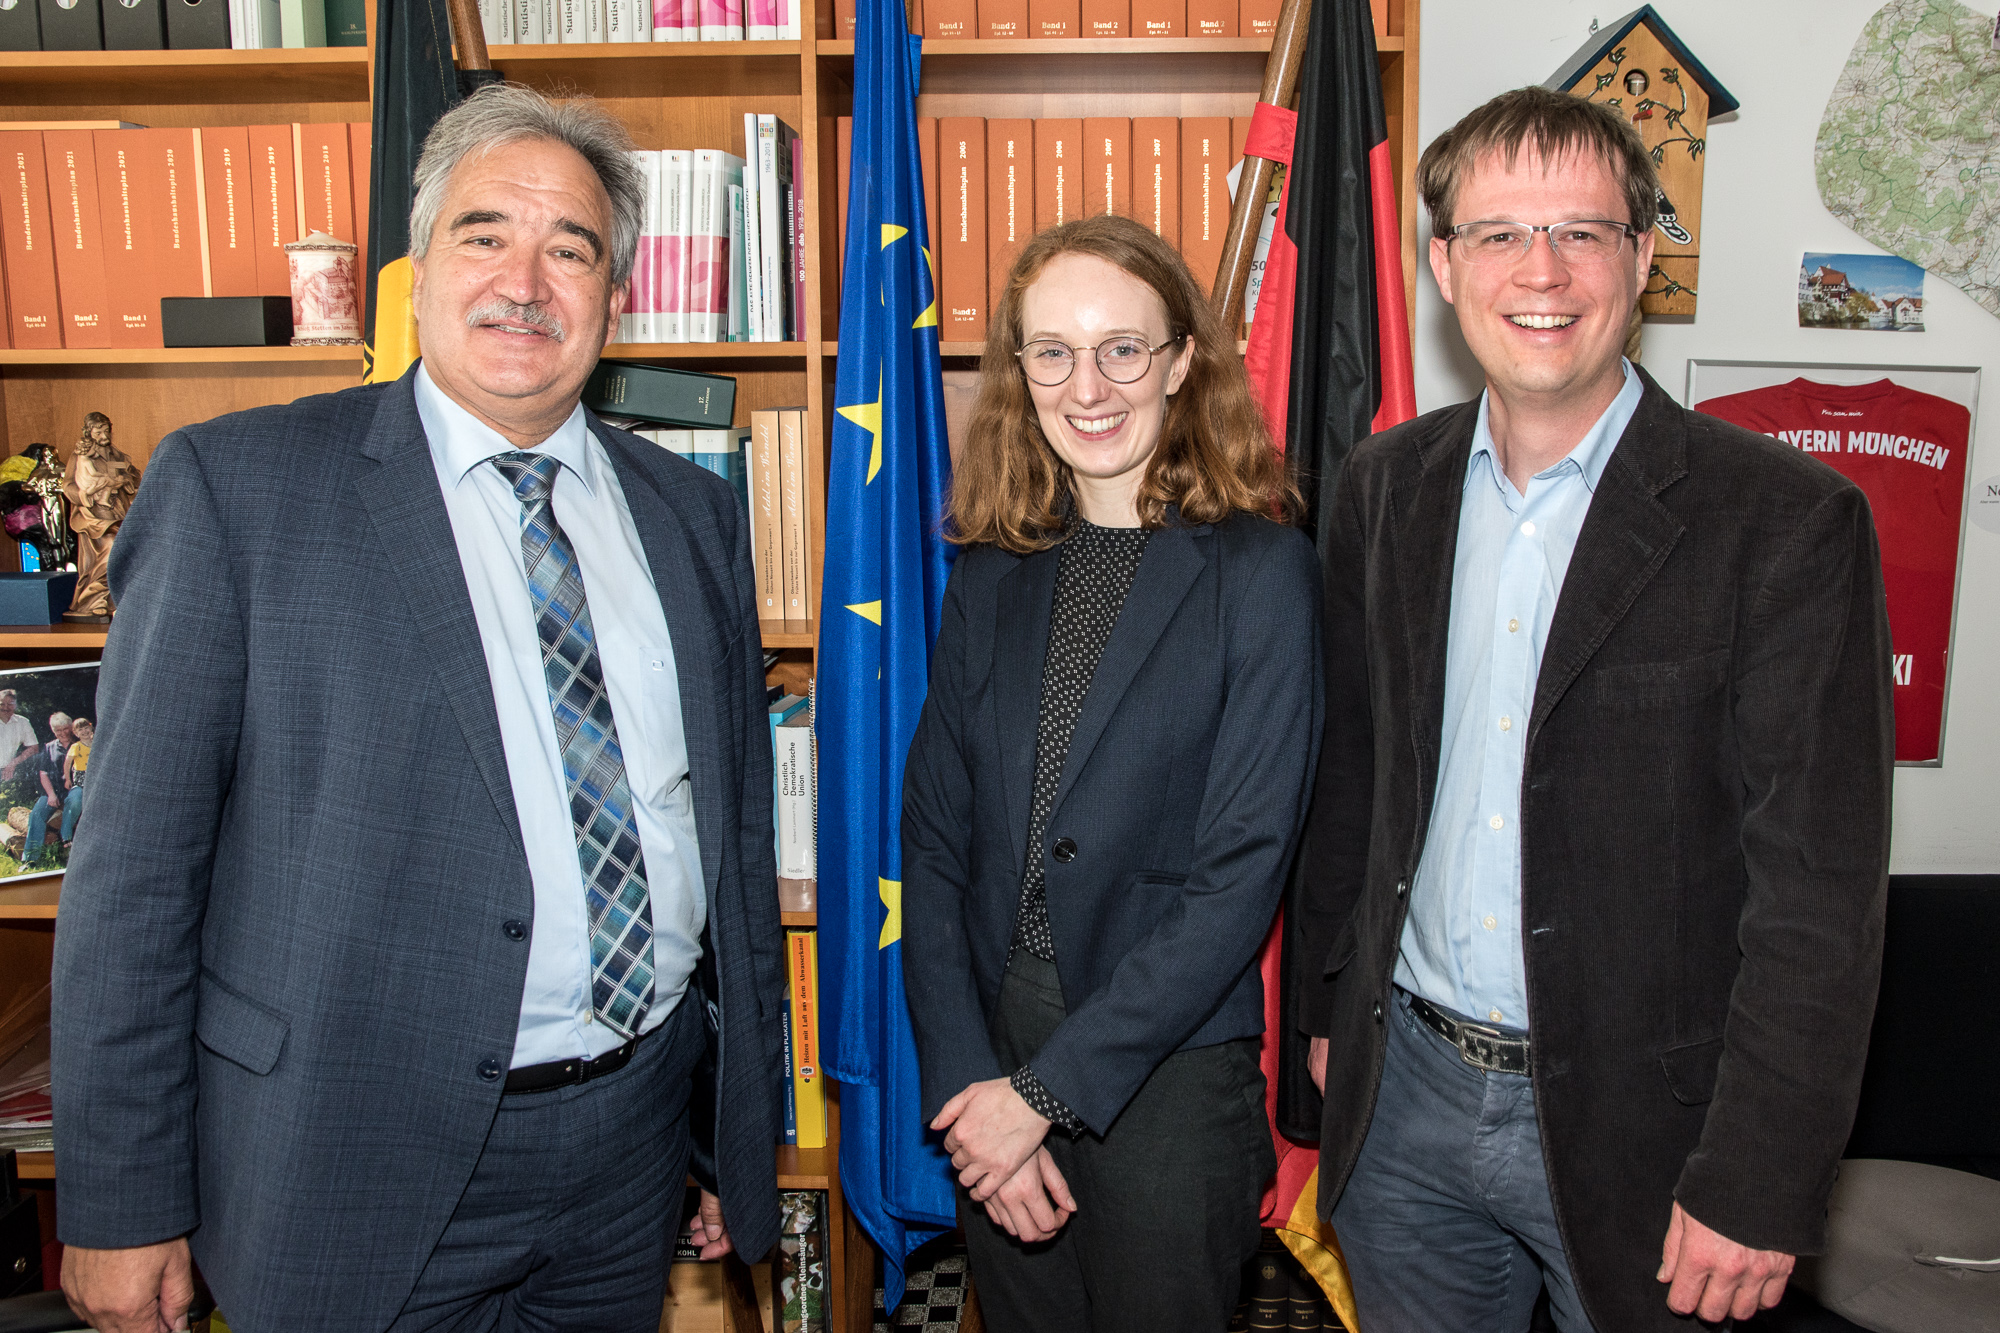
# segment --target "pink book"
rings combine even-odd
[[[682,32],[681,40],[689,42],[701,40],[701,0],[681,0],[681,8],[680,21]]]
[[[777,40],[778,26],[777,0],[744,0],[745,8],[746,37],[750,40]]]
[[[652,0],[654,40],[677,42],[685,40],[681,23],[682,0]]]

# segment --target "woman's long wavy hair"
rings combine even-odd
[[[1130,218],[1100,215],[1060,225],[1032,238],[1017,258],[990,321],[979,386],[964,445],[954,469],[945,536],[957,544],[991,543],[1021,555],[1049,548],[1062,538],[1074,507],[1072,473],[1045,438],[1017,352],[1022,348],[1024,294],[1056,256],[1087,254],[1113,264],[1149,287],[1163,303],[1170,337],[1190,339],[1193,350],[1188,373],[1166,406],[1159,445],[1148,464],[1138,497],[1139,519],[1148,530],[1165,526],[1172,505],[1184,524],[1214,523],[1239,510],[1291,521],[1301,501],[1273,444],[1239,356],[1179,253],[1145,226]]]

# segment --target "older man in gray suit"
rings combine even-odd
[[[654,1330],[689,1157],[710,1188],[694,1230],[709,1252],[761,1253],[775,1241],[779,969],[764,688],[744,514],[720,479],[591,417],[579,394],[624,305],[643,199],[627,136],[603,111],[506,87],[485,90],[439,121],[420,160],[410,234],[423,362],[400,381],[221,418],[163,440],[116,548],[111,575],[119,606],[98,694],[105,732],[57,929],[54,1039],[65,1291],[100,1330],[171,1330],[184,1314],[195,1259],[236,1330]]]

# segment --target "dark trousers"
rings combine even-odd
[[[693,1000],[684,1000],[662,1026],[640,1043],[625,1069],[578,1087],[504,1097],[471,1180],[391,1333],[585,1333],[657,1333],[672,1242],[679,1222],[690,1144],[687,1108],[692,1072],[707,1036]]]
[[[1075,1141],[1054,1130],[1045,1142],[1077,1201],[1078,1211],[1052,1241],[1026,1247],[1010,1236],[960,1189],[959,1212],[982,1312],[996,1333],[1222,1333],[1236,1306],[1242,1266],[1258,1248],[1261,1190],[1275,1170],[1256,1041],[1246,1039],[1173,1054],[1151,1076],[1102,1138],[1087,1133]],[[1009,965],[992,1025],[993,1048],[1008,1071],[1028,1062],[1067,1014],[1054,965],[1020,951]]]
[[[1546,1284],[1555,1325],[1565,1333],[1592,1333],[1571,1275],[1548,1186],[1531,1078],[1475,1068],[1416,1018],[1400,988],[1389,1012],[1387,1053],[1374,1115],[1360,1156],[1332,1217],[1344,1253],[1360,1321],[1368,1333],[1518,1333],[1528,1329],[1537,1298]]]

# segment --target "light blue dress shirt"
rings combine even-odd
[[[414,392],[455,539],[487,666],[534,894],[534,915],[513,1067],[604,1054],[624,1040],[594,1018],[591,1002],[590,934],[582,876],[521,545],[521,505],[507,480],[488,460],[515,447],[445,395],[419,366]],[[550,503],[579,561],[635,808],[654,918],[655,993],[640,1033],[656,1029],[676,1007],[698,960],[706,910],[674,653],[668,627],[633,520],[607,453],[588,430],[581,406],[537,450],[561,461]]]
[[[1569,456],[1531,478],[1525,496],[1514,487],[1495,457],[1486,396],[1482,396],[1463,488],[1450,606],[1440,765],[1433,812],[1414,883],[1394,978],[1397,985],[1446,1009],[1479,1021],[1524,1030],[1529,1026],[1522,947],[1519,810],[1527,733],[1544,646],[1575,544],[1601,475],[1640,400],[1643,385],[1627,361],[1623,389]]]

